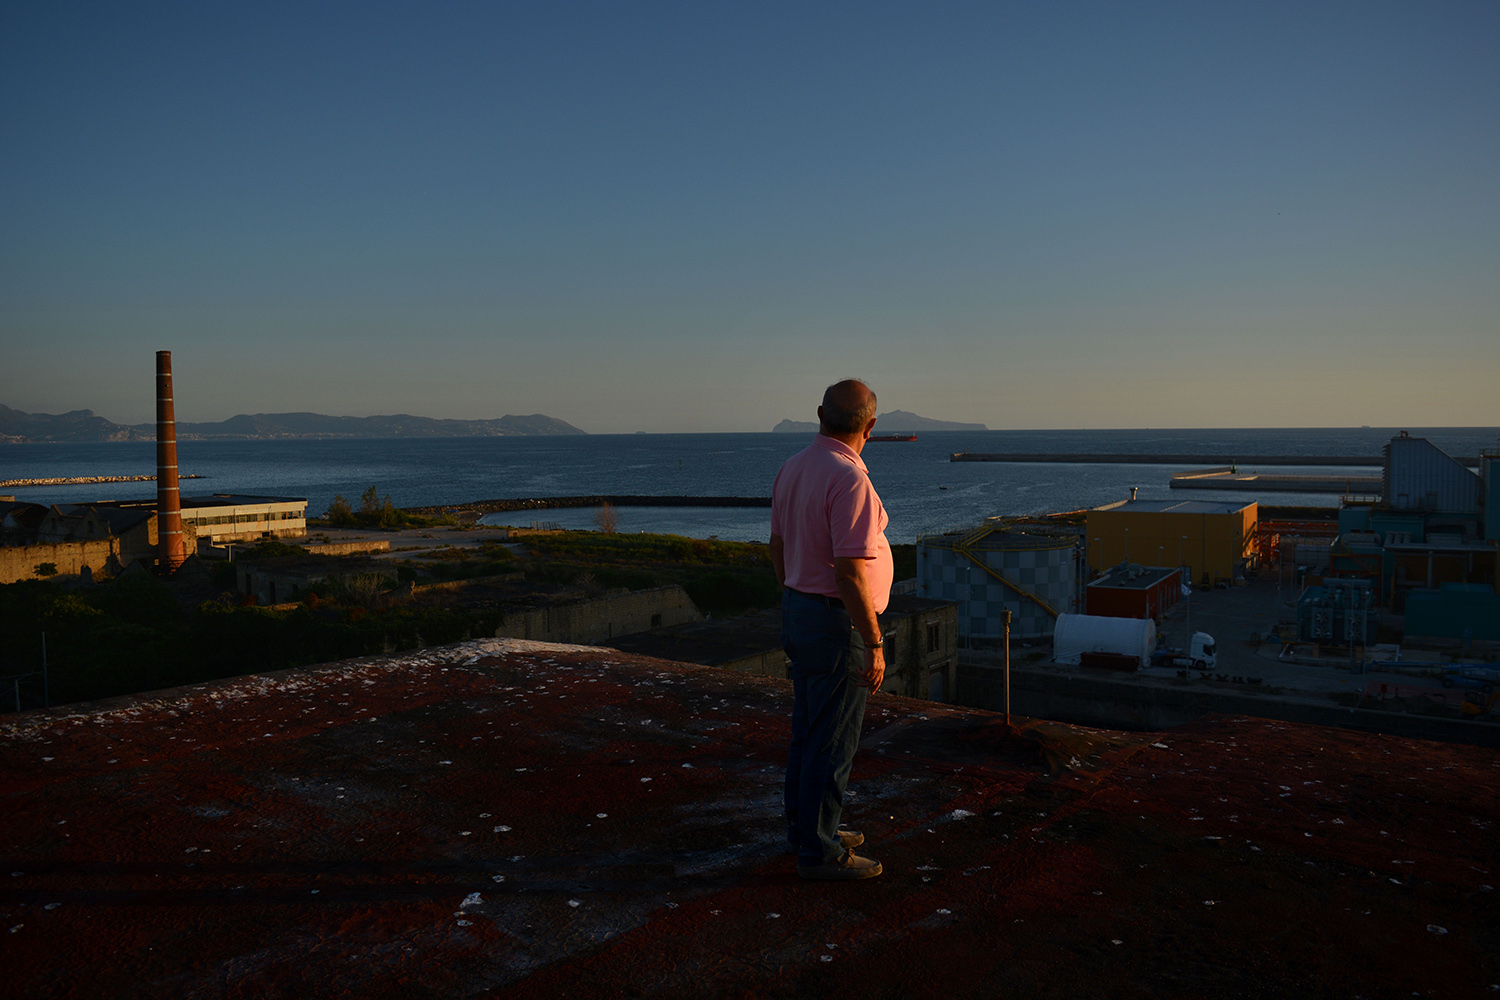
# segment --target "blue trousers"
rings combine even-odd
[[[864,664],[851,647],[851,626],[847,612],[791,589],[783,594],[782,645],[790,661],[794,692],[792,735],[785,780],[784,803],[789,842],[798,848],[798,865],[819,865],[835,861],[843,852],[837,833],[847,783],[860,737],[868,690],[859,683]]]

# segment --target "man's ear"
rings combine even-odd
[[[877,417],[872,417],[864,427],[863,434],[865,439],[869,438],[877,421]]]

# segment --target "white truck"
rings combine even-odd
[[[1202,671],[1215,669],[1217,662],[1214,636],[1201,632],[1195,632],[1186,651],[1175,648],[1159,648],[1152,658],[1152,664],[1162,666],[1189,667]]]

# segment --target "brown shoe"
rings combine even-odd
[[[862,845],[865,841],[864,835],[857,831],[839,828],[838,835],[841,846],[844,850],[851,850]],[[789,841],[786,853],[794,855],[799,853],[797,846]]]
[[[807,879],[840,880],[849,880],[869,878],[879,876],[883,870],[881,864],[875,860],[858,856],[848,849],[836,861],[827,864],[811,866],[798,865],[798,876]]]

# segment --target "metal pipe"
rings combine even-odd
[[[1005,720],[1008,732],[1010,727],[1010,628],[1012,613],[1008,608],[1002,611],[1004,660],[1004,698]]]

